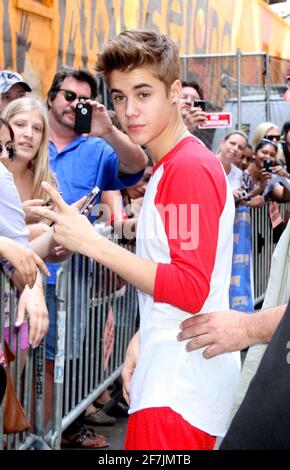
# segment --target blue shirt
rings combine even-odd
[[[51,170],[55,173],[63,199],[69,204],[71,204],[89,193],[94,186],[98,186],[101,190],[98,196],[97,204],[100,200],[102,190],[111,190],[122,189],[137,183],[143,174],[143,171],[135,174],[121,176],[118,174],[119,160],[113,148],[106,143],[103,139],[95,137],[84,138],[83,136],[78,136],[63,149],[59,153],[53,142],[49,142],[49,153]],[[48,267],[52,275],[48,279],[48,284],[55,284],[55,275],[58,268],[57,264],[48,263]]]

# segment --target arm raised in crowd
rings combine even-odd
[[[113,125],[104,105],[92,100],[87,100],[87,103],[93,107],[93,114],[90,135],[101,137],[114,149],[120,160],[119,169],[119,173],[129,174],[133,174],[143,170],[147,165],[148,159],[141,147],[131,142],[128,136]]]
[[[187,351],[192,351],[204,347],[203,356],[208,359],[223,353],[242,350],[256,343],[266,343],[270,341],[284,314],[286,309],[286,305],[279,306],[267,309],[252,314],[242,313],[235,310],[231,310],[206,313],[190,317],[180,324],[181,331],[178,336],[179,341],[189,340],[186,346]]]

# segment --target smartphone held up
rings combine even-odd
[[[206,106],[207,102],[204,100],[194,100],[193,106],[195,107],[199,107],[202,111],[206,111]]]
[[[266,172],[271,173],[272,171],[272,164],[271,160],[266,159],[268,160],[263,160],[263,167]]]
[[[100,191],[99,187],[95,186],[87,196],[85,201],[79,209],[79,213],[82,214],[88,209],[90,205],[91,207],[96,200],[97,196]]]
[[[81,134],[86,134],[90,133],[91,129],[92,111],[92,107],[88,104],[79,102],[76,107],[76,109],[75,114],[76,112],[75,121],[75,126],[74,128],[76,133]]]

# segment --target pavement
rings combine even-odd
[[[127,417],[117,417],[117,420],[115,424],[111,426],[94,426],[90,425],[89,428],[93,429],[96,434],[102,434],[106,437],[109,444],[109,447],[105,449],[94,449],[97,450],[123,450],[124,446],[125,439],[128,419]]]

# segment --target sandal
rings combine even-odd
[[[88,449],[93,448],[105,448],[109,446],[105,436],[100,434],[97,434],[88,429],[84,430],[84,429],[79,432],[62,437],[61,444],[63,447],[80,448],[84,448]]]
[[[111,426],[115,424],[116,420],[116,418],[112,416],[107,415],[105,412],[100,409],[95,409],[97,410],[91,413],[90,413],[84,417],[84,422],[87,424],[96,425]]]

